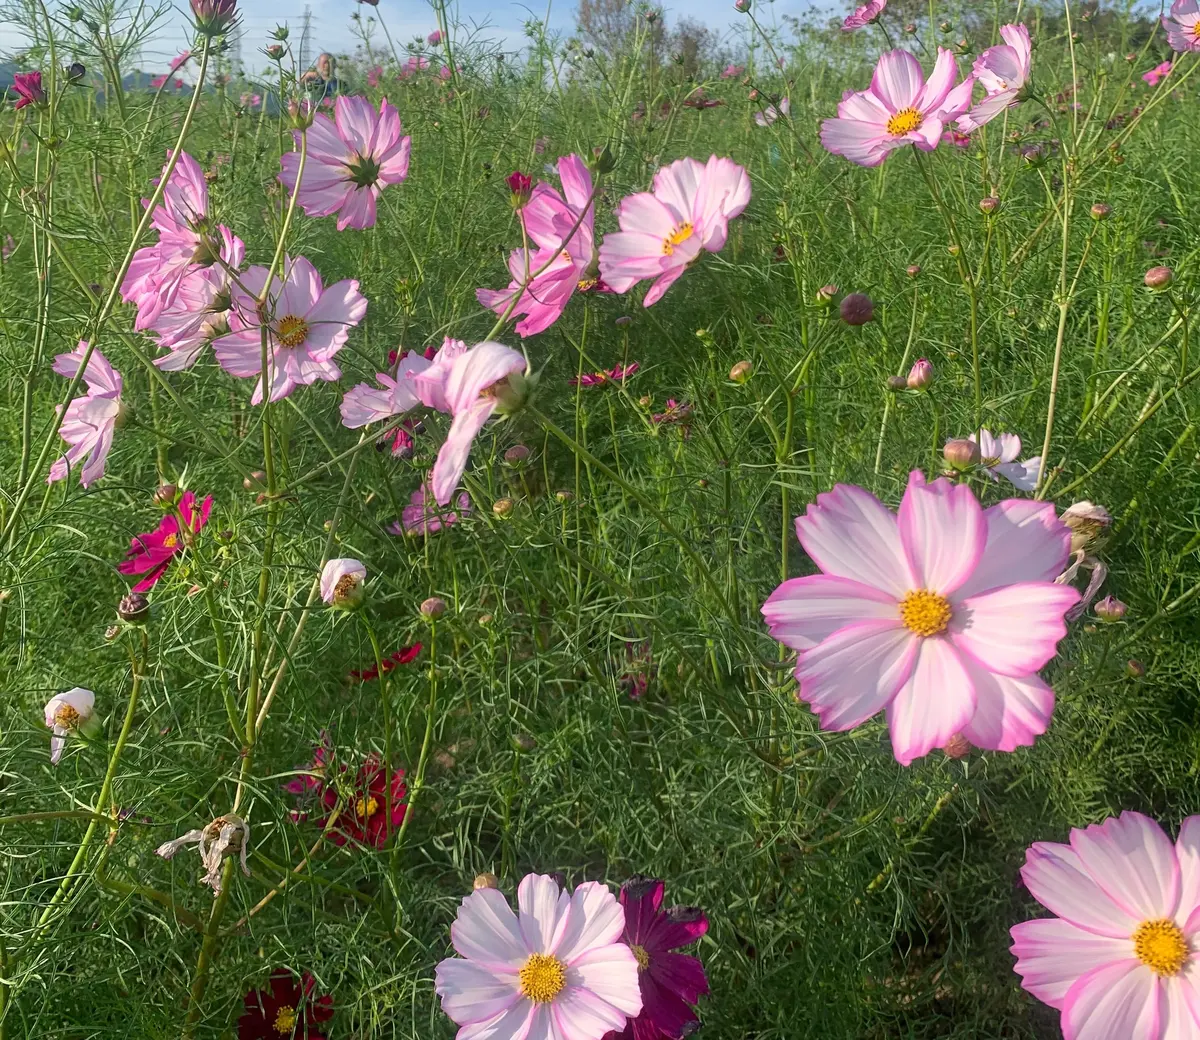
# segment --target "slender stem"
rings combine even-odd
[[[423,789],[426,768],[432,743],[437,701],[437,620],[430,620],[429,698],[426,710],[426,723],[424,735],[412,786],[408,794],[408,804],[392,847],[391,856],[393,863],[402,845],[406,831],[415,812],[418,799]],[[391,786],[390,773],[385,781],[389,791]],[[391,819],[390,815],[387,822],[390,827]]]
[[[384,731],[385,819],[390,828],[392,817],[392,794],[393,730],[388,692],[388,681],[384,669],[380,645],[373,627],[363,612],[359,616],[367,632],[372,648],[377,671]]]

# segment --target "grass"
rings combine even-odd
[[[385,533],[434,457],[445,426],[430,418],[411,461],[395,460],[339,425],[340,388],[318,383],[269,410],[280,499],[261,503],[242,479],[263,467],[262,409],[207,356],[192,372],[150,378],[152,347],[120,305],[98,340],[123,377],[130,414],[99,483],[46,485],[32,467],[66,388],[48,362],[92,331],[187,100],[134,93],[104,105],[57,77],[54,109],[5,115],[0,228],[17,246],[0,269],[0,513],[7,524],[26,481],[32,491],[2,552],[0,919],[4,1037],[231,1036],[243,995],[278,965],[312,972],[337,1004],[330,1037],[449,1038],[431,983],[458,903],[479,871],[494,871],[508,893],[528,870],[617,883],[635,871],[667,878],[669,900],[705,906],[712,926],[699,949],[712,986],[701,1035],[716,1038],[1025,1038],[1058,1036],[1057,1016],[1018,988],[1006,929],[1039,911],[1016,881],[1026,846],[1133,807],[1173,825],[1200,808],[1200,658],[1191,590],[1200,579],[1195,385],[1180,378],[1195,289],[1194,214],[1200,201],[1193,81],[1152,91],[1137,76],[1164,57],[1135,21],[1082,22],[1072,49],[1060,12],[1029,12],[1039,106],[1031,100],[964,148],[921,157],[956,231],[947,228],[912,154],[863,171],[821,151],[815,131],[845,87],[864,87],[880,36],[771,38],[787,60],[781,73],[757,36],[744,37],[756,106],[739,80],[699,79],[721,108],[683,107],[696,82],[633,51],[591,58],[536,35],[520,62],[460,33],[455,88],[425,76],[388,91],[414,140],[410,179],[383,194],[376,228],[337,234],[331,220],[294,217],[286,244],[332,280],[357,277],[371,307],[341,356],[344,389],[378,371],[389,349],[482,338],[493,324],[473,290],[505,283],[504,254],[520,242],[503,176],[607,144],[614,161],[597,220],[675,157],[727,154],[751,171],[754,199],[721,254],[707,257],[650,310],[638,295],[578,297],[556,326],[523,344],[541,378],[534,409],[486,429],[466,478],[475,509],[451,531],[417,542]],[[790,521],[835,482],[859,483],[895,505],[910,469],[939,470],[942,441],[972,431],[976,408],[970,306],[958,260],[976,285],[980,404],[985,426],[1019,433],[1032,456],[1044,437],[1056,342],[1061,345],[1048,498],[1102,502],[1117,520],[1100,553],[1128,617],[1111,627],[1080,619],[1045,674],[1058,695],[1052,728],[1031,749],[895,764],[881,719],[846,734],[822,733],[796,696],[788,658],[767,635],[757,609],[782,577],[811,572]],[[331,846],[284,790],[324,730],[349,768],[387,747],[414,779],[435,677],[430,768],[402,844],[372,852]],[[238,84],[202,98],[185,147],[211,171],[214,212],[246,240],[248,262],[269,263],[286,208],[274,176],[284,138],[274,117],[238,110]],[[195,548],[155,590],[144,650],[136,630],[105,637],[126,584],[114,568],[132,536],[158,523],[150,494],[165,479],[214,496],[213,519]],[[213,901],[192,851],[161,862],[156,845],[231,809],[251,821],[251,877],[232,876],[202,999],[188,1005]],[[51,768],[40,706],[52,693],[78,684],[96,690],[103,726]],[[370,567],[370,602],[362,617],[305,610],[314,576],[327,555],[361,557]],[[63,900],[53,903],[98,799],[136,673],[141,684],[111,797],[130,819],[99,827]],[[54,16],[55,51],[95,68],[122,60],[120,37]],[[226,688],[241,720],[252,689],[260,699],[288,662],[251,759],[230,724]],[[827,282],[874,298],[875,321],[852,329],[816,297]],[[383,655],[420,640],[423,656],[377,682],[348,676],[374,662],[372,631]],[[937,379],[926,394],[890,393],[885,383],[920,355],[933,360]],[[570,376],[635,360],[641,368],[626,385],[572,390]],[[788,92],[793,116],[761,130],[751,111]],[[1156,262],[1175,269],[1171,296],[1146,291],[1141,277]],[[694,406],[685,423],[653,424],[669,397]],[[434,634],[417,607],[435,594],[450,605]],[[990,22],[963,28],[975,54],[993,40]],[[1060,140],[1038,164],[1020,156],[1021,146]],[[526,469],[502,461],[516,443],[533,449]],[[14,13],[46,38],[40,5]],[[744,386],[727,375],[744,358],[755,366]],[[1055,99],[1076,78],[1080,111]],[[975,478],[985,503],[1010,492]],[[985,217],[976,202],[994,193],[1001,209]],[[648,689],[631,699],[629,675],[642,673]],[[235,928],[288,875],[295,879]],[[27,386],[31,436],[21,440]]]

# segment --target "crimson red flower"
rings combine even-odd
[[[569,385],[584,387],[606,384],[612,382],[623,382],[629,377],[636,373],[641,364],[635,361],[626,366],[618,364],[612,369],[589,373],[585,373],[577,377],[572,377],[569,381]]]
[[[160,580],[174,558],[193,542],[196,534],[207,524],[213,501],[212,496],[206,496],[198,511],[195,510],[195,493],[189,490],[182,496],[176,511],[165,515],[156,531],[144,533],[133,538],[125,560],[118,564],[118,572],[128,575],[145,574],[143,578],[133,586],[132,592],[146,592]],[[180,520],[184,526],[181,532]]]
[[[349,841],[382,849],[393,832],[403,821],[406,810],[405,799],[407,794],[403,769],[393,770],[390,780],[391,819],[386,811],[389,785],[385,770],[377,755],[368,756],[359,770],[353,791],[345,800],[329,837],[336,845],[344,845]],[[335,786],[326,784],[320,799],[328,812],[319,825],[325,827],[338,800],[338,793]]]
[[[292,1040],[325,1040],[325,1034],[315,1027],[319,1024],[329,1021],[333,1014],[333,1001],[330,995],[314,996],[317,981],[305,972],[298,982],[288,970],[279,969],[272,973],[268,988],[247,993],[244,999],[246,1011],[238,1020],[238,1040],[281,1040],[286,1037]]]
[[[393,653],[382,661],[382,667],[385,675],[398,666],[408,664],[415,660],[422,650],[422,644],[418,642]],[[374,680],[379,677],[379,668],[373,665],[364,670],[350,670],[350,676],[357,680],[365,682]]]

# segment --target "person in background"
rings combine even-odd
[[[309,90],[315,102],[319,103],[338,94],[341,90],[341,86],[335,74],[335,64],[333,56],[326,52],[322,52],[318,57],[315,64],[315,68],[304,73],[302,77],[302,82]]]

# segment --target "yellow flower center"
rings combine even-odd
[[[355,591],[359,580],[354,574],[344,574],[337,582],[334,588],[333,597],[334,601],[340,603],[345,602],[353,597]]]
[[[168,534],[163,541],[163,546],[167,548],[175,548],[178,542],[177,534]]]
[[[78,723],[81,717],[79,712],[74,708],[68,704],[62,704],[57,707],[54,717],[56,723],[62,727],[70,729],[75,727]]]
[[[1174,976],[1179,973],[1190,953],[1186,940],[1180,928],[1169,919],[1144,921],[1133,934],[1134,951],[1139,960],[1158,975],[1164,977]]]
[[[902,136],[914,131],[920,127],[923,121],[923,116],[918,110],[912,107],[908,107],[901,110],[890,117],[886,125],[887,132],[893,136]]]
[[[521,994],[536,1003],[547,1003],[553,1001],[566,984],[566,968],[555,956],[544,954],[532,954],[519,972]]]
[[[694,233],[694,226],[690,223],[683,223],[681,227],[663,240],[662,253],[667,256],[673,255],[676,247],[691,238]]]
[[[1192,26],[1192,34],[1194,38],[1200,39],[1200,22],[1198,22]]]
[[[579,280],[577,283],[577,289],[582,292],[587,292],[594,288],[598,283],[598,278],[585,278]]]
[[[909,630],[922,637],[934,636],[945,630],[952,616],[952,609],[948,601],[942,596],[930,590],[918,589],[907,593],[899,606],[901,620]]]
[[[379,809],[379,803],[373,796],[366,799],[359,799],[356,804],[355,810],[358,817],[363,819],[367,819],[374,815]]]
[[[278,324],[276,336],[281,345],[288,348],[298,347],[304,343],[310,331],[308,323],[301,317],[289,314],[283,317]]]
[[[639,945],[631,945],[631,949],[637,961],[639,971],[647,971],[650,963],[650,957],[645,948]]]
[[[293,1032],[297,1019],[296,1010],[290,1006],[283,1006],[278,1011],[273,1026],[274,1030],[281,1035],[289,1035]]]

